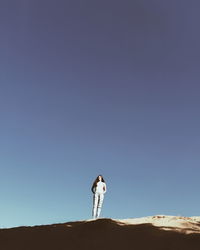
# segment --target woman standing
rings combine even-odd
[[[107,190],[106,189],[106,184],[102,175],[99,175],[95,180],[93,184],[91,189],[94,195],[93,198],[93,208],[92,213],[93,219],[98,218],[99,218],[103,202],[104,198],[104,194],[105,194]]]

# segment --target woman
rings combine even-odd
[[[92,213],[93,219],[98,218],[99,218],[104,198],[104,194],[105,194],[107,190],[106,189],[106,184],[102,175],[99,175],[94,182],[91,189],[94,195],[93,198],[93,209]]]

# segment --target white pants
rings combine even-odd
[[[93,208],[92,215],[94,219],[97,218],[99,218],[103,202],[104,198],[104,194],[99,193],[95,193],[93,197]]]

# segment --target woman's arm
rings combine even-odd
[[[94,184],[91,189],[92,193],[95,193],[96,186],[95,188]]]
[[[104,183],[104,187],[103,188],[105,194],[107,191],[106,183]]]

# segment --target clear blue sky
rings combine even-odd
[[[0,5],[0,154],[0,227],[10,227],[24,225],[46,224],[91,218],[92,199],[91,184],[98,174],[102,174],[106,179],[108,191],[106,195],[101,216],[112,218],[127,218],[163,214],[188,216],[199,215],[200,135],[200,55],[199,12],[200,4],[198,0],[170,0],[166,1],[154,0],[127,0],[123,1],[113,0],[99,1],[89,0],[1,0]]]

